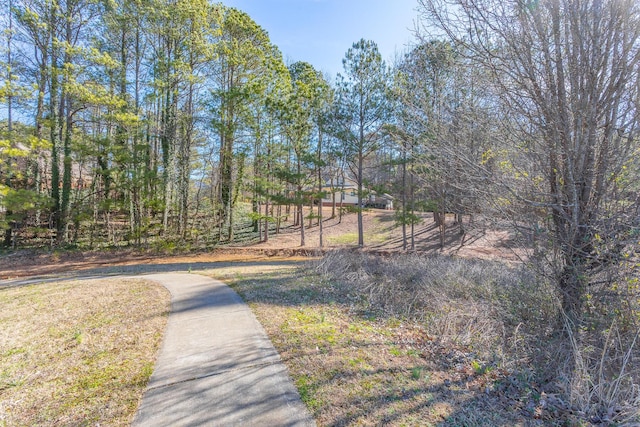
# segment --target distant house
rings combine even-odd
[[[393,203],[393,197],[390,195],[385,193],[381,194],[378,194],[372,191],[369,195],[368,200],[365,206],[369,207],[388,210],[394,210]]]
[[[37,163],[38,172],[42,177],[39,187],[39,191],[43,193],[50,191],[49,187],[51,184],[52,175],[51,168],[51,153],[43,149],[33,152],[32,148],[19,142],[13,147],[24,154],[16,159],[17,169],[22,172],[22,175],[33,175],[25,173],[30,166],[27,155],[32,157]],[[93,179],[93,173],[90,167],[84,163],[80,163],[74,160],[71,164],[71,189],[75,190],[90,189]],[[59,187],[62,188],[62,177],[64,165],[62,157],[59,164],[60,170],[60,178]],[[30,177],[29,186],[35,185]]]
[[[326,184],[323,188],[323,192],[325,192],[325,196],[322,200],[323,206],[332,206],[334,201],[334,194],[336,205],[349,206],[356,206],[358,203],[358,189],[356,183],[348,180],[346,180],[342,183],[334,185],[332,190],[330,185]],[[363,188],[365,194],[362,201],[365,207],[393,210],[393,197],[387,194],[378,194],[374,191]]]
[[[323,206],[332,206],[335,199],[336,205],[349,206],[356,206],[358,202],[357,189],[356,183],[348,182],[333,185],[332,189],[330,185],[324,185],[322,191],[326,194],[322,201]]]

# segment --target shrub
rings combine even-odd
[[[575,333],[565,324],[557,289],[553,284],[522,265],[516,267],[498,262],[416,254],[380,256],[358,251],[343,250],[329,253],[315,265],[316,271],[327,278],[352,305],[352,309],[368,315],[399,317],[417,322],[442,345],[463,347],[473,352],[473,357],[499,366],[510,371],[535,372],[535,382],[554,399],[545,399],[550,411],[565,412],[569,422],[584,420],[598,424],[640,422],[640,359],[638,349],[640,337],[640,296],[636,278],[625,281],[624,292],[604,298],[595,298],[589,302],[588,326]]]

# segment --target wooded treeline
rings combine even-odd
[[[4,0],[0,99],[8,112],[0,130],[1,218],[7,248],[36,243],[51,245],[190,244],[206,247],[249,237],[266,240],[284,218],[295,218],[296,224],[322,224],[323,209],[313,209],[314,202],[349,178],[355,183],[361,207],[371,189],[396,197],[397,221],[405,231],[405,249],[414,249],[412,229],[418,220],[416,210],[432,210],[444,246],[448,214],[481,216],[510,223],[544,273],[554,277],[562,291],[564,309],[580,313],[591,283],[613,283],[618,267],[635,259],[640,234],[639,183],[640,6],[633,1],[562,0],[491,2],[418,0],[419,23],[431,32],[418,32],[414,46],[388,67],[373,41],[359,40],[345,53],[344,70],[333,79],[303,61],[287,65],[265,31],[242,11],[201,0],[162,1]],[[360,208],[359,215],[359,246],[364,243]],[[305,227],[299,227],[303,246]]]
[[[311,174],[319,165],[319,146],[311,146],[312,135],[320,140],[319,118],[332,94],[323,76],[306,63],[295,63],[288,68],[266,32],[242,11],[205,1],[154,2],[14,1],[7,5],[8,18],[3,69],[5,76],[2,98],[7,104],[10,117],[20,116],[3,127],[4,224],[6,246],[20,244],[18,231],[31,228],[36,234],[52,229],[56,244],[78,243],[90,246],[141,242],[159,236],[180,241],[234,241],[234,224],[251,218],[255,226],[271,214],[262,215],[259,207],[276,197],[282,205],[302,204],[319,174]],[[252,211],[245,212],[244,203],[251,202]]]

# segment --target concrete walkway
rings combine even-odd
[[[168,273],[139,276],[161,283],[171,292],[172,304],[164,339],[155,368],[133,423],[134,427],[183,426],[315,426],[315,423],[302,403],[277,353],[263,329],[247,306],[235,292],[221,282],[195,274]]]

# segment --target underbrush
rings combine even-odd
[[[384,257],[359,252],[337,251],[328,254],[314,266],[316,270],[350,306],[351,311],[361,316],[399,318],[416,323],[431,339],[424,346],[455,349],[470,361],[476,375],[496,371],[493,384],[485,391],[498,394],[532,419],[544,420],[555,425],[640,425],[640,394],[640,358],[638,350],[640,328],[628,319],[638,319],[638,293],[597,303],[593,300],[588,323],[576,333],[566,332],[574,329],[564,324],[559,295],[552,284],[523,267],[514,268],[501,263],[439,256],[399,255]]]
[[[550,335],[552,325],[558,315],[557,297],[547,283],[540,283],[524,269],[515,269],[495,262],[438,256],[403,255],[383,257],[360,252],[338,251],[327,254],[316,266],[317,271],[348,293],[354,310],[366,315],[397,317],[417,322],[440,343],[472,348],[479,356],[501,366],[513,367],[531,360],[531,345],[538,337]]]

